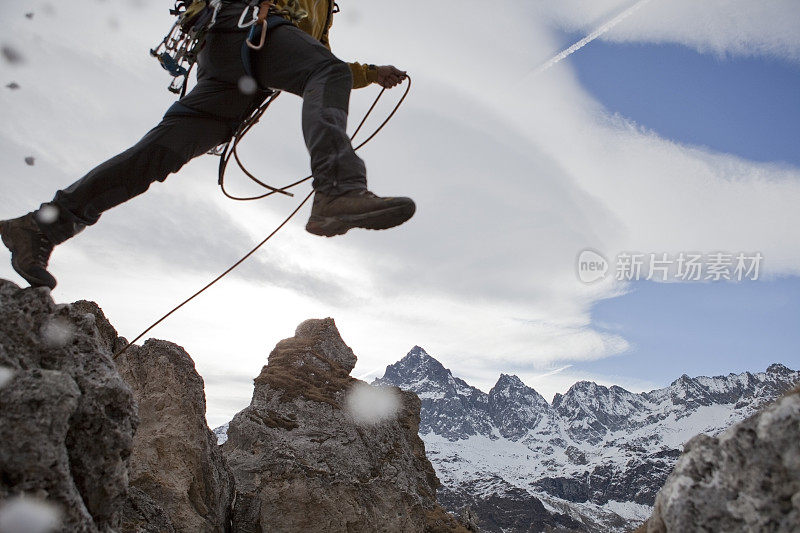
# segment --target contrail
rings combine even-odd
[[[559,53],[551,59],[532,71],[528,74],[538,75],[547,70],[585,46],[591,42],[609,31],[622,21],[630,16],[652,0],[641,0],[623,12],[604,24],[599,28],[588,35],[584,38]]]
[[[574,365],[570,364],[569,364],[545,373],[534,377],[537,378],[542,378],[551,376],[559,373],[572,367]]]

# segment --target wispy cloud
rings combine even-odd
[[[673,43],[720,55],[772,56],[795,61],[800,60],[800,35],[796,30],[800,22],[800,13],[794,0],[766,0],[758,2],[747,0],[672,0],[652,3],[637,15],[635,24],[629,23],[619,26],[615,31],[602,35],[603,39],[619,42]],[[557,2],[537,2],[538,13],[548,24],[570,31],[590,31],[598,26],[598,21],[630,4],[630,0],[599,0],[591,2],[580,0],[565,0]]]

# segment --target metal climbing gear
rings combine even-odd
[[[184,96],[189,75],[204,44],[207,32],[215,24],[217,15],[222,4],[222,0],[176,0],[174,8],[170,10],[170,14],[178,17],[168,34],[156,47],[150,50],[150,55],[157,58],[162,67],[169,72],[174,79],[169,86],[169,91]]]
[[[242,21],[247,11],[246,9],[240,18],[239,25],[240,27],[252,26],[250,33],[246,41],[246,45],[253,50],[261,50],[265,44],[268,27],[267,18],[272,7],[272,1],[268,0],[260,3],[257,9],[254,8],[255,18],[244,26],[242,26]],[[256,33],[260,26],[260,39],[258,44],[253,44],[252,40]]]

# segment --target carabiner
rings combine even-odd
[[[268,24],[265,19],[262,23],[261,35],[259,43],[256,45],[252,44],[251,39],[253,35],[255,28],[252,29],[246,41],[247,46],[251,49],[256,50],[261,50],[264,46],[268,29]]]
[[[258,20],[257,16],[258,14],[258,6],[253,5],[252,8],[252,20],[247,23],[244,23],[244,19],[248,12],[251,6],[247,6],[243,11],[238,23],[238,27],[242,29],[248,28],[254,25]]]
[[[216,22],[217,16],[222,6],[222,0],[211,0],[209,5],[213,10],[211,21],[208,26],[209,29],[214,26]]]
[[[258,11],[255,22],[260,22],[262,25],[259,45],[254,45],[251,41],[251,39],[254,34],[255,28],[251,29],[250,33],[246,41],[248,47],[254,50],[261,50],[264,46],[268,29],[268,24],[267,20],[272,4],[272,0],[265,0],[260,3],[258,7]]]

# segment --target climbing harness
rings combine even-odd
[[[277,193],[293,196],[288,190],[313,178],[313,174],[283,187],[277,188],[266,184],[256,178],[243,166],[236,152],[236,148],[244,136],[262,117],[271,103],[276,99],[279,93],[276,92],[257,108],[243,124],[238,128],[231,141],[224,148],[224,152],[220,153],[221,157],[219,181],[226,196],[233,199],[242,200],[254,200],[264,198]],[[287,224],[300,210],[314,194],[313,189],[288,216],[265,238],[240,259],[202,288],[168,312],[113,355],[114,361],[131,346],[180,309],[226,276],[253,255]],[[269,191],[259,196],[243,198],[236,198],[226,193],[223,185],[225,166],[232,155],[241,168],[249,178]],[[409,94],[412,85],[410,76],[406,76],[407,84],[405,91],[392,110],[383,121],[366,139],[356,146],[353,150],[359,150],[377,136],[395,115]],[[352,142],[360,132],[387,89],[383,88],[377,96],[350,138]]]
[[[169,13],[178,18],[163,40],[154,48],[150,50],[150,55],[157,58],[162,67],[174,78],[168,89],[181,97],[185,95],[190,74],[204,45],[207,34],[216,22],[217,16],[224,0],[177,0]],[[267,18],[273,8],[272,0],[247,0],[238,24],[239,29],[252,28],[246,42],[248,47],[254,50],[260,50],[265,44],[267,32]],[[279,14],[285,13],[294,19],[298,16],[293,10],[274,10]],[[261,37],[257,45],[251,41],[258,33]],[[252,16],[250,20],[246,20],[248,15]]]

